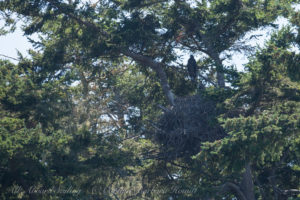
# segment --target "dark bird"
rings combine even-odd
[[[188,61],[187,66],[188,72],[190,77],[192,81],[195,81],[196,79],[198,67],[193,55],[191,55]]]

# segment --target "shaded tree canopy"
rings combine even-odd
[[[297,0],[205,0],[199,1],[131,0],[75,1],[53,0],[8,0],[0,2],[0,14],[6,22],[0,33],[5,34],[13,30],[18,21],[22,21],[24,33],[35,47],[29,51],[30,58],[19,56],[17,65],[5,60],[0,60],[0,155],[0,182],[1,199],[174,199],[239,199],[243,200],[266,199],[296,199],[300,197],[300,148],[300,53],[300,20]],[[252,47],[247,40],[257,37],[253,31],[260,29],[267,30],[272,29],[272,34],[262,47]],[[250,60],[241,71],[226,63],[239,52]],[[279,17],[287,18],[290,24],[280,29],[274,22]],[[198,61],[192,56],[186,63],[182,59],[194,54]],[[34,34],[38,35],[37,41],[29,38]]]

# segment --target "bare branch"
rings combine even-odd
[[[168,113],[166,112],[171,112],[171,110],[159,104],[157,106],[165,112]]]
[[[126,56],[127,56],[133,59],[134,60],[139,62],[144,65],[151,67],[157,74],[160,80],[160,81],[163,91],[167,98],[170,105],[173,106],[174,106],[175,95],[174,94],[171,90],[168,82],[166,73],[165,72],[162,67],[161,63],[159,63],[146,56],[134,53],[130,51],[126,50],[121,50],[120,52]]]
[[[0,54],[0,56],[10,59],[17,61],[21,61],[19,59],[12,57],[2,54]]]

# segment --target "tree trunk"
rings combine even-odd
[[[213,52],[212,51],[211,56],[215,62],[216,63],[217,79],[218,86],[221,88],[224,88],[225,86],[225,81],[223,69],[223,65],[221,59],[220,60],[219,55]]]
[[[219,53],[217,52],[212,44],[212,38],[206,35],[201,35],[200,33],[200,36],[202,39],[205,45],[207,50],[204,52],[207,54],[213,59],[216,65],[217,77],[217,81],[218,85],[220,88],[224,88],[225,86],[225,81],[223,69],[223,65],[221,60],[219,56]]]
[[[247,200],[255,200],[254,190],[254,186],[252,178],[251,166],[250,162],[247,162],[245,167],[245,171],[243,175],[243,179],[241,183],[241,189]]]
[[[219,87],[224,88],[225,86],[225,82],[224,73],[219,71],[217,73],[217,77],[218,85]]]

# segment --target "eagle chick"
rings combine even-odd
[[[193,55],[191,55],[188,61],[187,65],[188,73],[192,81],[195,81],[196,79],[198,67],[195,59]]]

